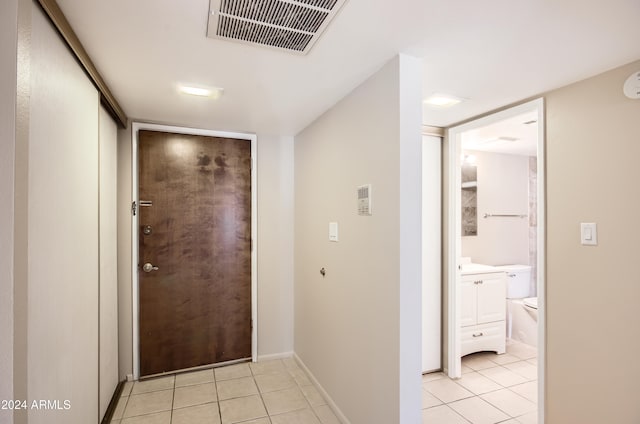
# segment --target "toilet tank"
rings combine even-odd
[[[506,272],[508,281],[507,284],[507,298],[511,299],[516,298],[525,298],[530,297],[531,266],[525,265],[504,265],[502,266],[496,266],[496,268]]]

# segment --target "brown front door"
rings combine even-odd
[[[251,141],[140,130],[138,138],[139,152],[139,303],[140,375],[144,376],[251,357]]]

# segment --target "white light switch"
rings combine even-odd
[[[336,242],[338,242],[338,223],[336,222],[330,222],[329,225],[329,241]]]
[[[597,245],[597,223],[581,223],[581,245]]]

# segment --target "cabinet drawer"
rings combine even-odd
[[[461,328],[461,355],[463,356],[472,353],[482,351],[494,351],[500,354],[505,352],[506,332],[505,321],[500,321],[496,322],[469,326]]]

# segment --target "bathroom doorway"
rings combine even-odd
[[[545,291],[544,272],[544,99],[537,99],[449,129],[444,161],[446,219],[444,261],[445,266],[443,367],[448,377],[460,382],[465,381],[465,374],[477,374],[475,383],[482,381],[496,385],[490,393],[473,393],[494,406],[501,402],[499,394],[523,399],[523,415],[540,423],[544,422],[544,295]]]

